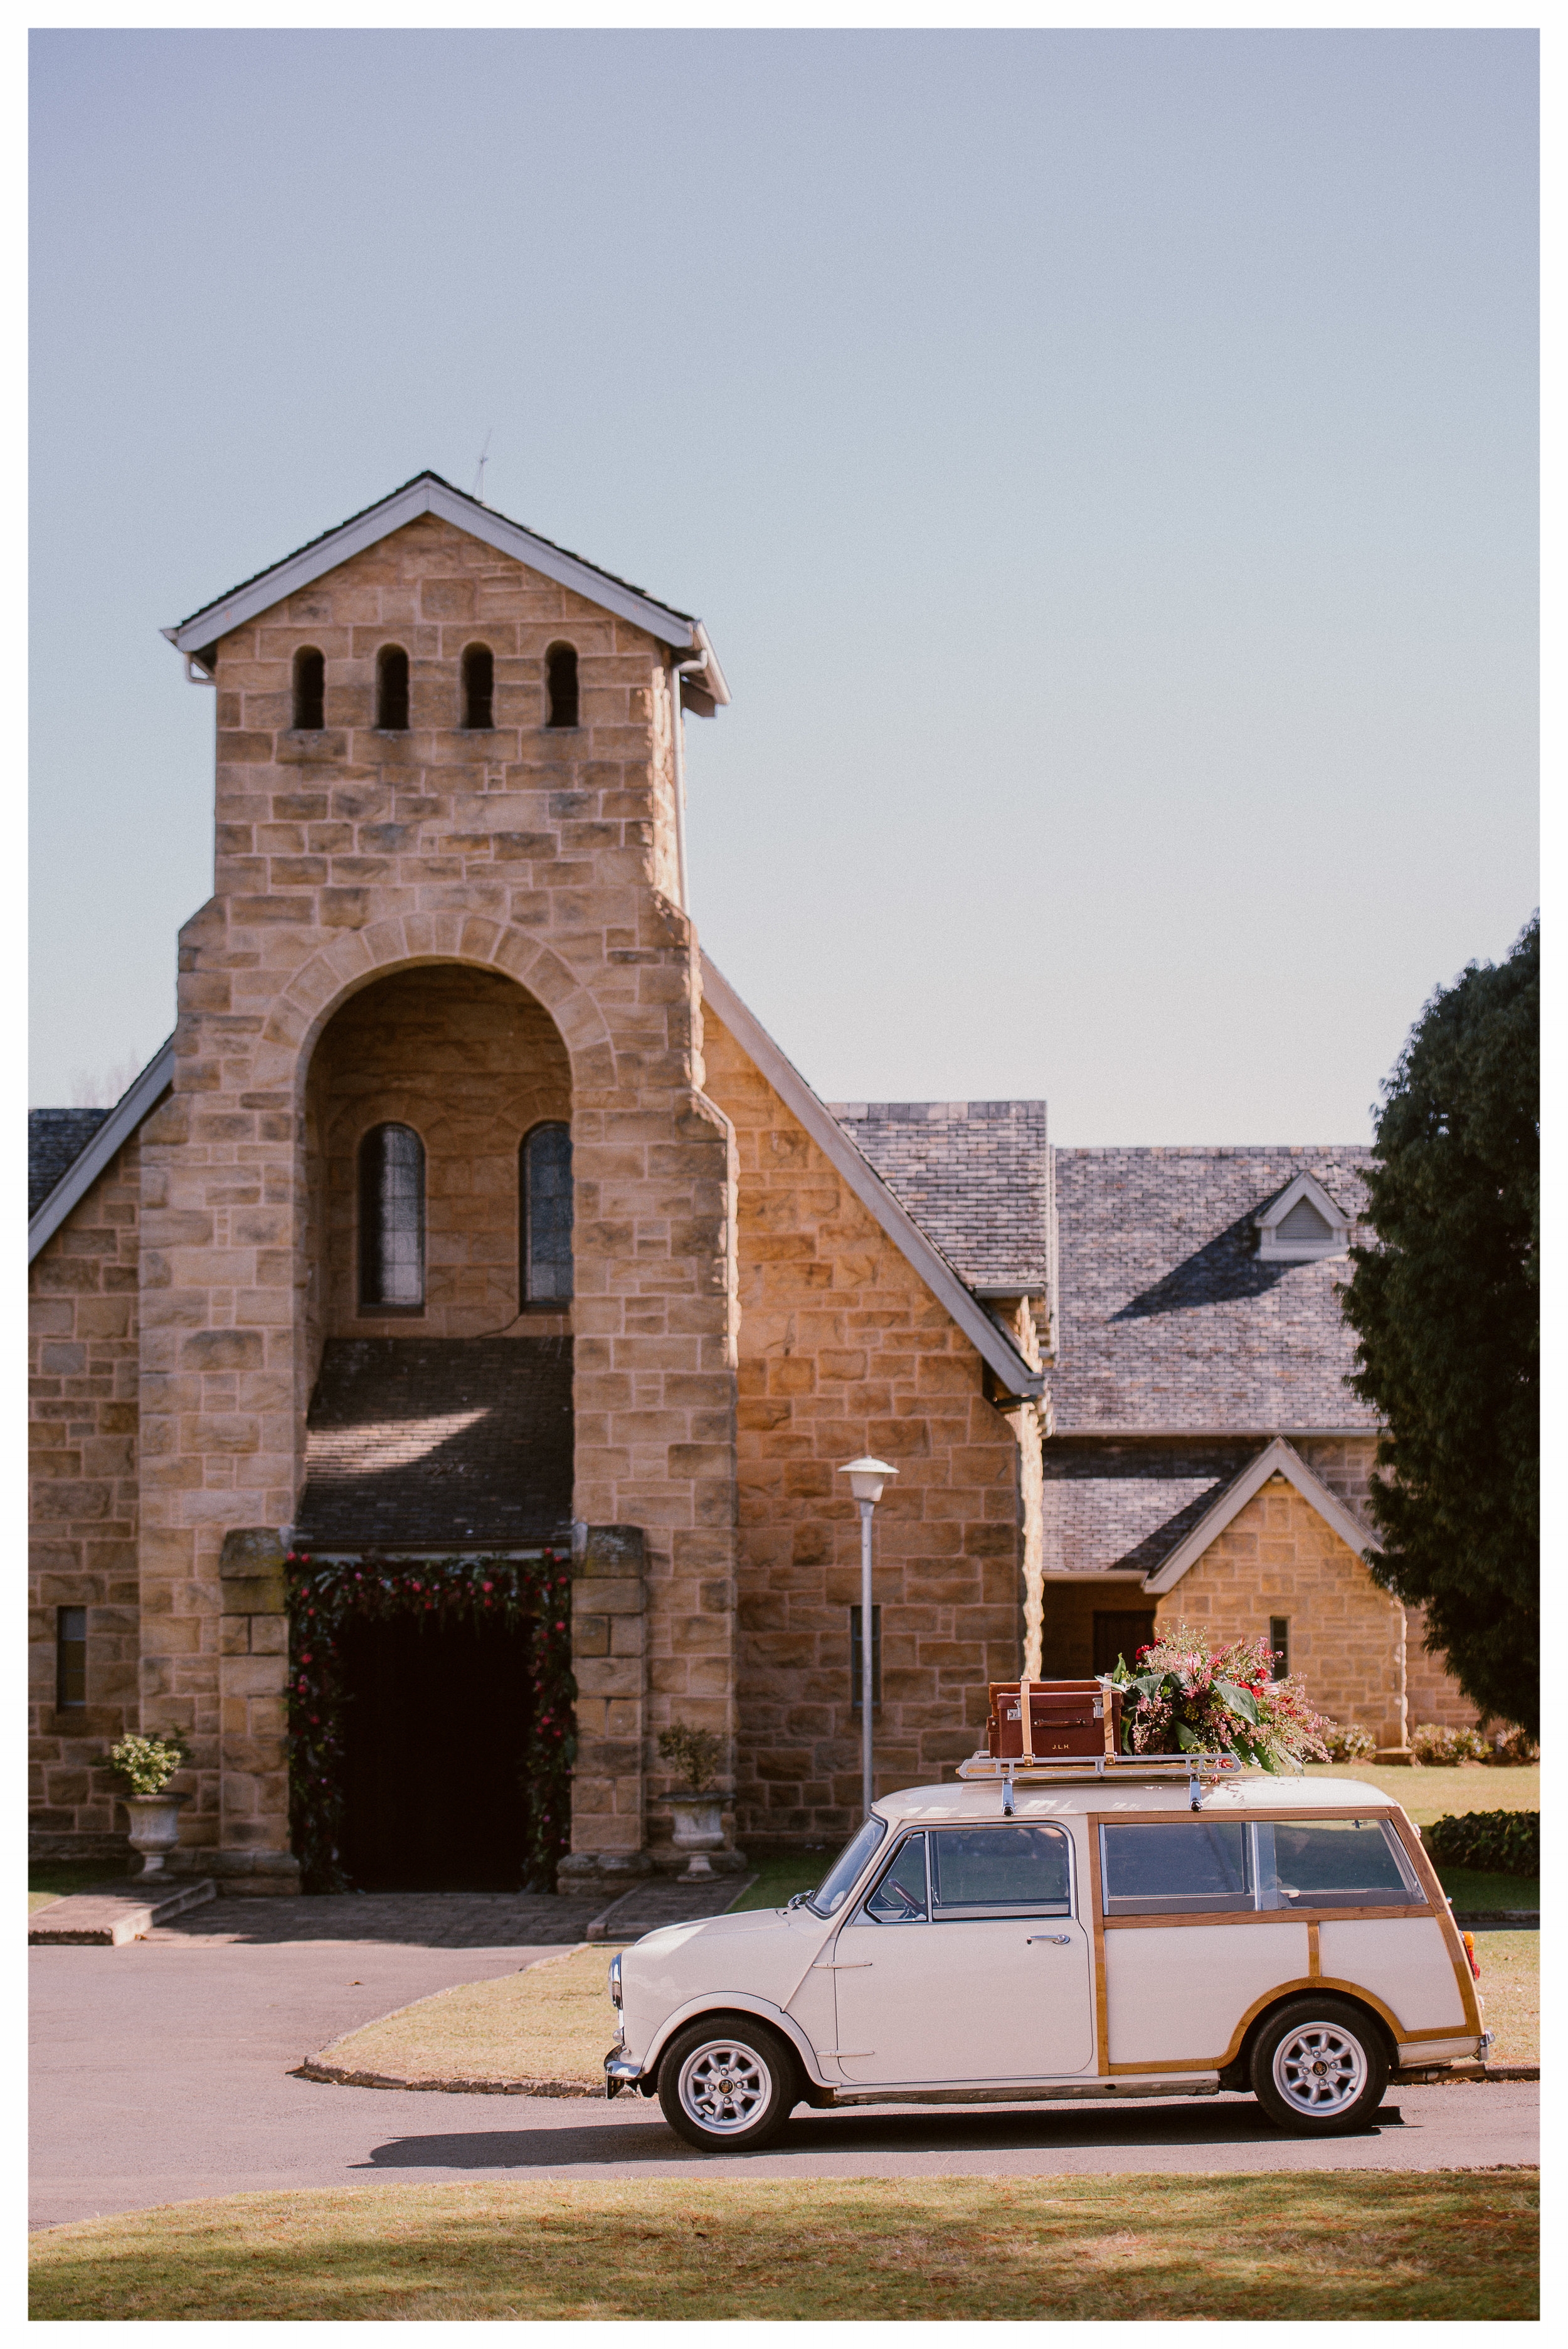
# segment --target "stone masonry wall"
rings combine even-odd
[[[30,1506],[29,1678],[33,1834],[43,1847],[101,1857],[123,1847],[127,1819],[100,1756],[119,1735],[141,1726],[138,1697],[138,1271],[140,1152],[133,1137],[44,1247],[30,1270]],[[62,1605],[87,1609],[87,1707],[57,1713],[57,1611]]]
[[[1024,1563],[1019,1435],[983,1397],[984,1367],[972,1347],[711,1010],[704,1016],[707,1086],[734,1124],[739,1174],[739,1758],[736,1794],[737,1831],[743,1846],[840,1838],[856,1823],[861,1796],[860,1721],[851,1704],[850,1609],[860,1600],[860,1522],[837,1467],[869,1450],[900,1468],[875,1515],[876,1603],[882,1607],[882,1700],[875,1720],[878,1787],[932,1782],[983,1740],[987,1682],[1017,1675]],[[721,1716],[724,1676],[716,1629],[687,1704],[689,1719]]]
[[[646,1707],[642,1658],[584,1660],[573,1833],[579,1849],[625,1852],[640,1846],[645,1744],[670,1706],[686,1701],[694,1652],[709,1685],[727,1682],[734,1547],[733,1162],[728,1123],[702,1092],[693,933],[666,895],[671,870],[668,657],[655,639],[429,514],[406,526],[222,641],[218,655],[216,894],[182,931],[175,1092],[145,1127],[141,1370],[143,1698],[196,1721],[201,1769],[222,1775],[221,1817],[187,1821],[186,1843],[218,1846],[215,1864],[238,1874],[287,1847],[283,1735],[219,1741],[212,1733],[220,1661],[242,1666],[247,1702],[278,1696],[284,1665],[248,1631],[246,1654],[221,1661],[224,1535],[294,1522],[311,1374],[305,1075],[325,1023],[359,988],[407,965],[459,964],[511,978],[551,1017],[570,1063],[575,1187],[575,1516],[645,1533],[646,1644],[659,1675]],[[411,657],[411,730],[382,734],[372,724],[376,651],[390,642]],[[543,726],[543,650],[563,637],[579,648],[582,724],[570,730]],[[459,726],[460,655],[478,641],[495,652],[495,728],[480,735]],[[309,645],[325,654],[326,728],[292,731],[293,655]]]
[[[1178,1584],[1156,1601],[1157,1630],[1182,1621],[1202,1628],[1212,1641],[1266,1635],[1273,1615],[1290,1619],[1290,1669],[1303,1677],[1315,1707],[1338,1723],[1365,1725],[1384,1747],[1404,1744],[1406,1723],[1404,1609],[1373,1582],[1360,1562],[1284,1476],[1275,1474],[1243,1507]]]

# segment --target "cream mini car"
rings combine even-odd
[[[605,2060],[607,2093],[657,2094],[668,2122],[692,2144],[712,2150],[759,2146],[778,2134],[794,2107],[1200,2095],[1250,2088],[1276,2125],[1309,2136],[1352,2129],[1375,2110],[1391,2076],[1408,2080],[1485,2051],[1472,1958],[1413,1827],[1398,1806],[1365,1784],[1253,1777],[1215,1785],[1194,1811],[1185,1783],[1115,1782],[938,1785],[884,1797],[815,1889],[781,1909],[728,1914],[652,1931],[612,1961],[619,2042]]]

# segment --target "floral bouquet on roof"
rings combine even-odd
[[[1229,1753],[1243,1763],[1276,1774],[1329,1758],[1322,1735],[1329,1724],[1311,1708],[1299,1677],[1273,1678],[1273,1654],[1266,1636],[1211,1650],[1202,1631],[1180,1623],[1161,1642],[1138,1651],[1134,1671],[1119,1657],[1111,1682],[1123,1690],[1123,1749],[1130,1753]]]

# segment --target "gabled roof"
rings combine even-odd
[[[968,1287],[981,1296],[1043,1298],[1052,1287],[1049,1276],[1050,1158],[1047,1142],[1047,1105],[1042,1099],[943,1102],[829,1103],[829,1109],[927,1234],[934,1238]]]
[[[1045,1383],[970,1290],[943,1250],[914,1219],[834,1116],[704,953],[702,959],[702,995],[856,1196],[869,1211],[995,1374],[1009,1395],[1037,1398]]]
[[[1348,1386],[1357,1344],[1337,1296],[1347,1268],[1342,1262],[1264,1260],[1257,1247],[1256,1215],[1306,1174],[1348,1217],[1362,1210],[1366,1148],[1328,1146],[1058,1149],[1054,1154],[1059,1259],[1058,1329],[1051,1391],[1057,1434],[1374,1433],[1377,1416]]]
[[[172,1084],[174,1070],[173,1037],[170,1038],[108,1114],[103,1114],[85,1145],[71,1161],[29,1220],[28,1259],[31,1263]]]
[[[58,1109],[44,1107],[28,1110],[28,1211],[30,1218],[45,1201],[108,1115],[108,1107]]]
[[[730,695],[702,622],[500,515],[428,470],[377,502],[216,598],[163,634],[187,657],[202,658],[226,633],[248,622],[424,513],[431,512],[686,654],[709,656],[701,688],[718,703],[728,704]]]
[[[1159,1595],[1171,1590],[1262,1487],[1276,1473],[1284,1475],[1357,1557],[1381,1548],[1377,1538],[1308,1468],[1290,1444],[1279,1437],[1267,1446],[1226,1488],[1158,1569],[1145,1579],[1144,1588]]]

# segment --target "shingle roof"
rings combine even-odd
[[[974,1290],[1043,1296],[1048,1285],[1050,1170],[1045,1101],[1002,1101],[943,1102],[839,1102],[827,1105],[894,1195]]]
[[[523,1546],[570,1539],[573,1463],[572,1340],[565,1337],[481,1340],[377,1339],[328,1340],[308,1416],[306,1485],[293,1537],[299,1547],[314,1550]]]
[[[106,1107],[64,1109],[36,1108],[28,1111],[28,1213],[30,1220],[111,1112]]]
[[[1056,1438],[1044,1445],[1044,1563],[1047,1573],[1102,1574],[1112,1571],[1153,1572],[1257,1454],[1257,1442],[1166,1444],[1098,1441],[1087,1443]]]
[[[1050,1379],[1057,1430],[1253,1431],[1377,1427],[1375,1414],[1344,1383],[1354,1364],[1354,1339],[1336,1293],[1350,1271],[1344,1257],[1305,1263],[1261,1263],[1253,1216],[1299,1173],[1309,1170],[1353,1218],[1365,1208],[1360,1171],[1371,1154],[1350,1144],[1318,1147],[1060,1150],[1055,1154],[1059,1244],[1057,1367]]]

